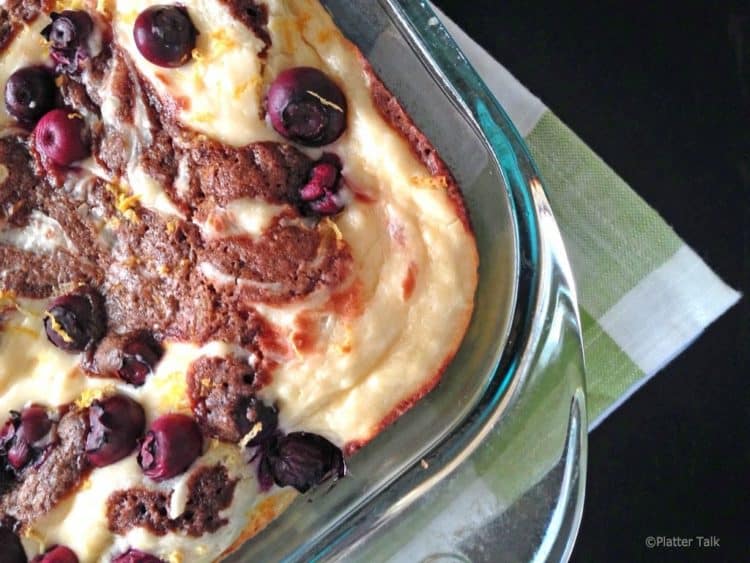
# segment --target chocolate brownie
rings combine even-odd
[[[0,161],[5,169],[4,179],[0,179],[0,219],[14,226],[20,226],[25,224],[30,208],[29,196],[34,192],[37,181],[32,168],[32,160],[26,147],[26,139],[16,135],[0,136]]]
[[[25,468],[5,486],[5,491],[0,498],[0,512],[4,518],[10,516],[16,521],[24,525],[30,524],[57,504],[63,497],[72,492],[82,479],[88,466],[84,453],[84,446],[87,427],[83,413],[69,412],[62,417],[53,430],[48,450],[43,453],[41,459]]]
[[[263,381],[255,367],[237,358],[203,357],[192,363],[187,375],[188,391],[194,414],[205,433],[209,436],[231,443],[237,443],[249,432],[256,421],[248,418],[248,409]]]
[[[117,491],[111,495],[107,501],[107,515],[110,531],[124,536],[131,528],[142,527],[159,536],[176,531],[195,537],[214,532],[227,523],[226,519],[222,518],[221,512],[231,504],[237,481],[230,478],[226,468],[220,465],[210,467],[202,467],[192,474],[187,484],[188,496],[184,511],[173,519],[168,515],[171,494],[140,488]]]

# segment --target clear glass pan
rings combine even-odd
[[[322,0],[344,33],[357,44],[453,170],[466,196],[480,251],[480,279],[473,321],[460,351],[437,388],[351,460],[351,476],[329,490],[324,487],[310,496],[299,498],[290,509],[228,561],[298,561],[339,559],[369,561],[499,561],[564,560],[569,556],[580,520],[585,479],[586,425],[583,360],[575,293],[565,251],[534,164],[515,128],[425,2],[414,0]],[[461,510],[461,501],[474,502],[471,495],[479,495],[475,504]]]

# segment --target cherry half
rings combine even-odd
[[[44,115],[34,129],[34,141],[38,152],[51,161],[61,166],[67,166],[76,161],[86,158],[90,153],[89,143],[84,120],[80,114],[62,109],[54,109]]]
[[[47,550],[44,554],[38,555],[32,559],[31,563],[79,563],[79,559],[73,551],[65,546],[57,545]]]
[[[145,475],[156,481],[162,481],[176,476],[187,470],[190,466],[202,453],[202,435],[199,427],[193,418],[180,414],[168,414],[160,417],[153,422],[142,443],[138,455],[138,461]]]
[[[86,439],[86,452],[89,462],[96,467],[102,467],[110,465],[126,457],[136,449],[139,438],[143,435],[145,424],[145,414],[141,405],[135,401],[123,395],[115,395],[101,401],[95,401],[89,409],[89,432]]]

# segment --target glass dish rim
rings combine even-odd
[[[514,238],[515,295],[508,307],[511,311],[510,336],[493,371],[486,373],[487,383],[468,414],[429,449],[430,477],[416,465],[388,479],[385,485],[358,499],[351,508],[347,507],[344,516],[337,514],[308,537],[284,551],[283,559],[313,561],[340,558],[368,540],[380,527],[394,519],[418,498],[436,486],[474,452],[494,428],[512,411],[527,388],[539,384],[531,382],[535,348],[550,340],[543,322],[549,312],[564,308],[571,318],[578,351],[582,350],[574,286],[561,238],[544,193],[539,174],[522,138],[500,105],[456,45],[427,2],[420,0],[378,0],[378,4],[447,98],[463,116],[481,141],[502,179],[498,181],[498,189],[506,192]],[[582,383],[571,399],[566,452],[566,476],[570,460],[574,458],[576,479],[568,478],[560,495],[565,512],[553,516],[565,524],[566,530],[556,534],[546,533],[540,549],[565,559],[570,553],[580,520],[585,479],[586,437],[585,400]],[[551,297],[556,292],[564,293],[568,302],[561,304]],[[394,491],[404,493],[394,504],[390,494]]]

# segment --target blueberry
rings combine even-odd
[[[90,15],[84,11],[78,10],[66,10],[59,13],[53,12],[50,16],[53,22],[43,29],[41,33],[49,42],[52,49],[59,49],[64,50],[77,48],[84,44],[90,35],[94,27],[93,21]]]
[[[55,90],[54,78],[51,72],[43,67],[34,66],[22,68],[12,73],[5,85],[5,103],[8,113],[21,122],[31,124],[35,122],[52,108],[54,104]]]
[[[282,436],[277,435],[267,446],[261,461],[266,467],[262,469],[261,473],[268,472],[279,487],[291,486],[303,493],[327,479],[332,478],[336,479],[345,476],[347,470],[341,450],[321,436],[315,434],[303,432],[297,432]]]
[[[103,301],[100,295],[91,288],[83,287],[72,293],[61,296],[54,300],[45,315],[44,322],[45,329],[48,339],[56,346],[64,350],[72,352],[82,352],[100,340],[104,335],[106,327],[106,321]]]
[[[284,137],[307,146],[320,146],[332,143],[341,136],[346,127],[347,115],[347,101],[341,89],[325,74],[317,69],[309,67],[296,67],[280,73],[269,89],[267,101],[267,110],[274,129]]]
[[[140,13],[135,22],[133,31],[135,43],[142,56],[152,63],[162,67],[178,67],[184,64],[190,59],[192,51],[195,47],[198,33],[190,18],[186,9],[182,6],[156,5],[149,8]]]
[[[94,23],[90,15],[84,11],[78,10],[66,10],[59,13],[53,12],[50,16],[53,22],[44,28],[41,33],[50,43],[50,53],[52,58],[57,64],[58,70],[70,73],[76,72],[80,66],[80,62],[89,55],[87,45],[87,41],[94,29]]]

